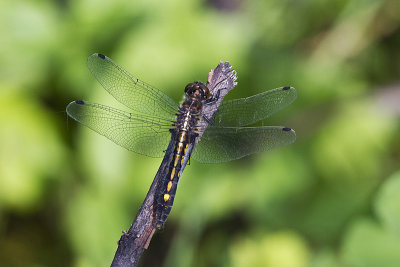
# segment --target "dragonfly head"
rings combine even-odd
[[[185,92],[186,96],[199,99],[201,100],[205,100],[210,98],[210,94],[209,90],[203,83],[199,82],[195,82],[193,83],[189,83],[185,88]]]

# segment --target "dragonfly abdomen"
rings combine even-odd
[[[198,106],[193,110],[187,107],[184,103],[178,114],[175,129],[171,130],[178,134],[173,134],[174,138],[170,141],[174,141],[175,143],[172,157],[168,167],[168,172],[166,176],[165,175],[160,183],[158,192],[156,195],[156,208],[155,212],[156,220],[156,226],[160,228],[163,226],[171,210],[174,200],[179,179],[183,169],[183,162],[185,157],[191,155],[187,155],[188,151],[187,151],[189,144],[193,143],[197,134],[195,130],[197,122],[199,121],[199,117]]]
[[[156,213],[156,225],[159,227],[163,226],[171,210],[174,200],[176,192],[179,179],[181,173],[182,163],[185,153],[184,151],[188,148],[188,142],[180,142],[178,141],[175,146],[175,147],[171,162],[169,165],[168,172],[160,186],[160,190],[157,196]]]

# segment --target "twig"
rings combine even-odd
[[[171,159],[172,153],[166,153],[159,169],[155,177],[143,203],[137,215],[128,232],[124,231],[118,243],[118,248],[116,252],[111,266],[118,266],[131,267],[136,266],[144,250],[147,249],[156,230],[153,222],[154,216],[153,206],[154,204],[154,197],[158,183],[162,177],[166,172]],[[202,114],[208,118],[211,118],[218,108],[224,97],[236,84],[236,74],[227,61],[224,63],[220,62],[218,66],[209,73],[207,85],[211,94],[220,91],[219,99],[211,105],[205,105],[202,110]],[[206,122],[203,124],[198,127],[204,130],[207,126]],[[200,134],[194,145],[190,151],[191,151],[201,138]],[[171,142],[167,150],[170,151],[174,148]],[[185,168],[184,164],[181,168]]]

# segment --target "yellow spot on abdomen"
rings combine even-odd
[[[183,147],[183,143],[178,143],[178,145],[176,149],[177,154],[180,154],[178,155],[182,154]]]
[[[172,181],[169,181],[167,185],[167,191],[168,193],[171,189],[172,185]]]
[[[174,167],[171,172],[170,180],[173,180],[175,173],[175,167]]]
[[[184,149],[184,153],[181,159],[181,167],[183,165],[184,155],[186,155],[187,147],[188,149],[188,144],[186,144]]]
[[[170,196],[169,194],[164,194],[164,201],[167,202],[169,200]]]
[[[179,161],[179,156],[177,156],[176,158],[175,156],[174,167],[176,167]]]

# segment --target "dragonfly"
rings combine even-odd
[[[205,114],[204,110],[221,100],[223,88],[211,92],[205,83],[197,82],[189,83],[185,88],[185,95],[182,104],[178,105],[175,101],[162,91],[140,80],[103,54],[96,53],[88,57],[87,65],[92,74],[104,88],[118,101],[127,107],[130,111],[125,111],[104,105],[82,100],[76,100],[67,105],[66,112],[70,117],[106,137],[117,144],[131,151],[150,157],[163,157],[167,160],[168,164],[157,187],[157,192],[154,197],[155,225],[159,227],[163,226],[171,210],[175,196],[179,179],[189,159],[204,163],[215,163],[231,161],[252,154],[293,143],[296,138],[295,131],[289,127],[279,126],[250,126],[266,118],[292,103],[297,97],[296,89],[289,86],[282,87],[267,91],[245,98],[223,101],[213,115]]]

